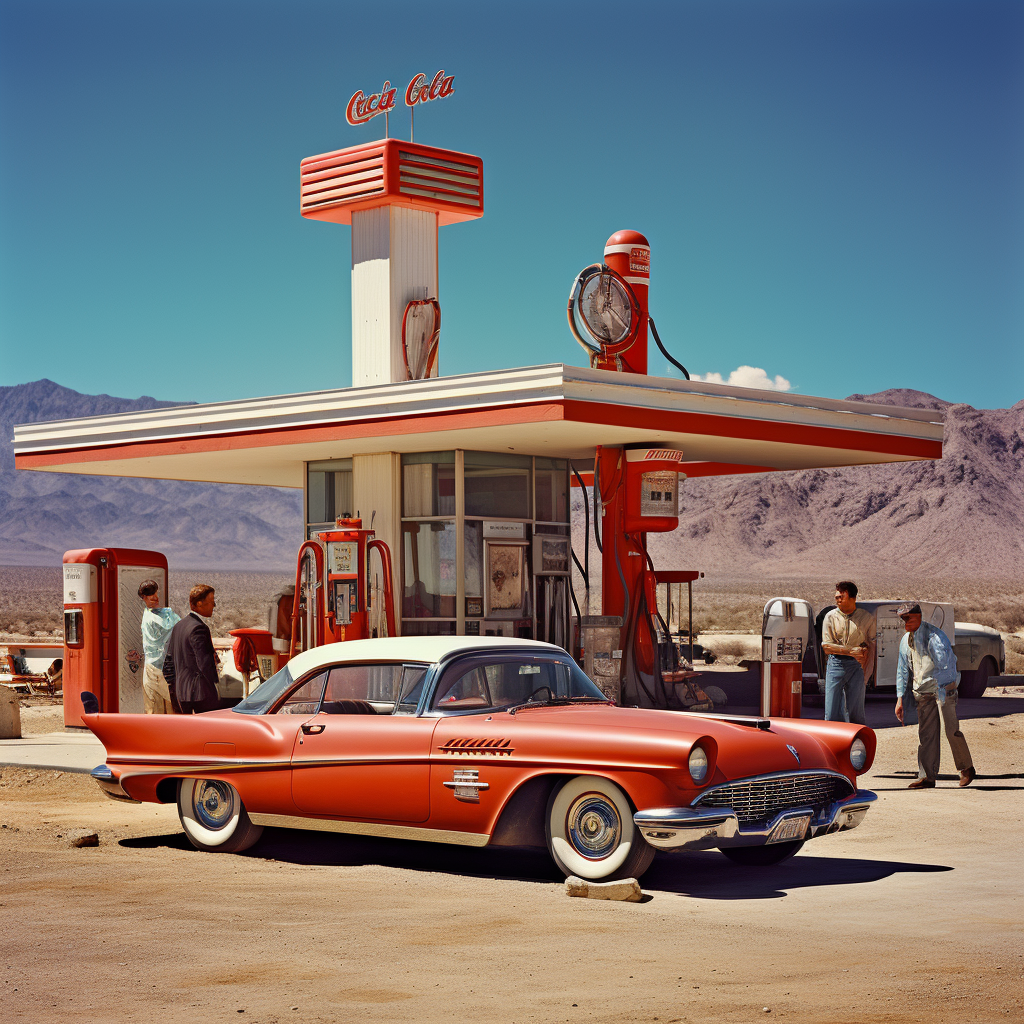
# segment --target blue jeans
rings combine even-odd
[[[827,721],[846,721],[859,724],[865,724],[865,679],[863,670],[857,660],[849,656],[830,655],[827,662],[825,682],[825,717]]]

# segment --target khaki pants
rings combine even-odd
[[[955,766],[960,772],[973,767],[973,762],[967,743],[959,727],[957,712],[957,693],[955,689],[949,691],[943,704],[939,705],[934,694],[914,694],[919,722],[919,747],[918,752],[919,778],[926,778],[934,781],[938,775],[940,763],[940,714],[946,737],[952,752]]]
[[[173,714],[168,685],[161,671],[153,665],[146,663],[144,668],[143,687],[145,714]]]

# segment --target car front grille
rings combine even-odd
[[[816,810],[850,795],[856,790],[844,776],[823,772],[793,772],[745,779],[719,786],[701,795],[691,806],[710,808],[728,808],[733,810],[741,824],[764,824],[780,812],[793,807],[812,807]]]

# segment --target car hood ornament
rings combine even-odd
[[[798,764],[800,764],[800,758],[799,754],[797,750],[793,745],[787,744],[787,748],[795,758]]]

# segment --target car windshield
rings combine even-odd
[[[239,713],[255,715],[267,713],[269,708],[287,692],[293,685],[295,681],[287,664],[282,669],[257,685],[248,696],[231,709]]]
[[[535,702],[539,703],[564,702],[576,699],[607,701],[606,697],[572,660],[512,653],[501,655],[478,654],[458,659],[445,670],[435,693],[431,706],[433,711],[448,712],[503,709]]]

